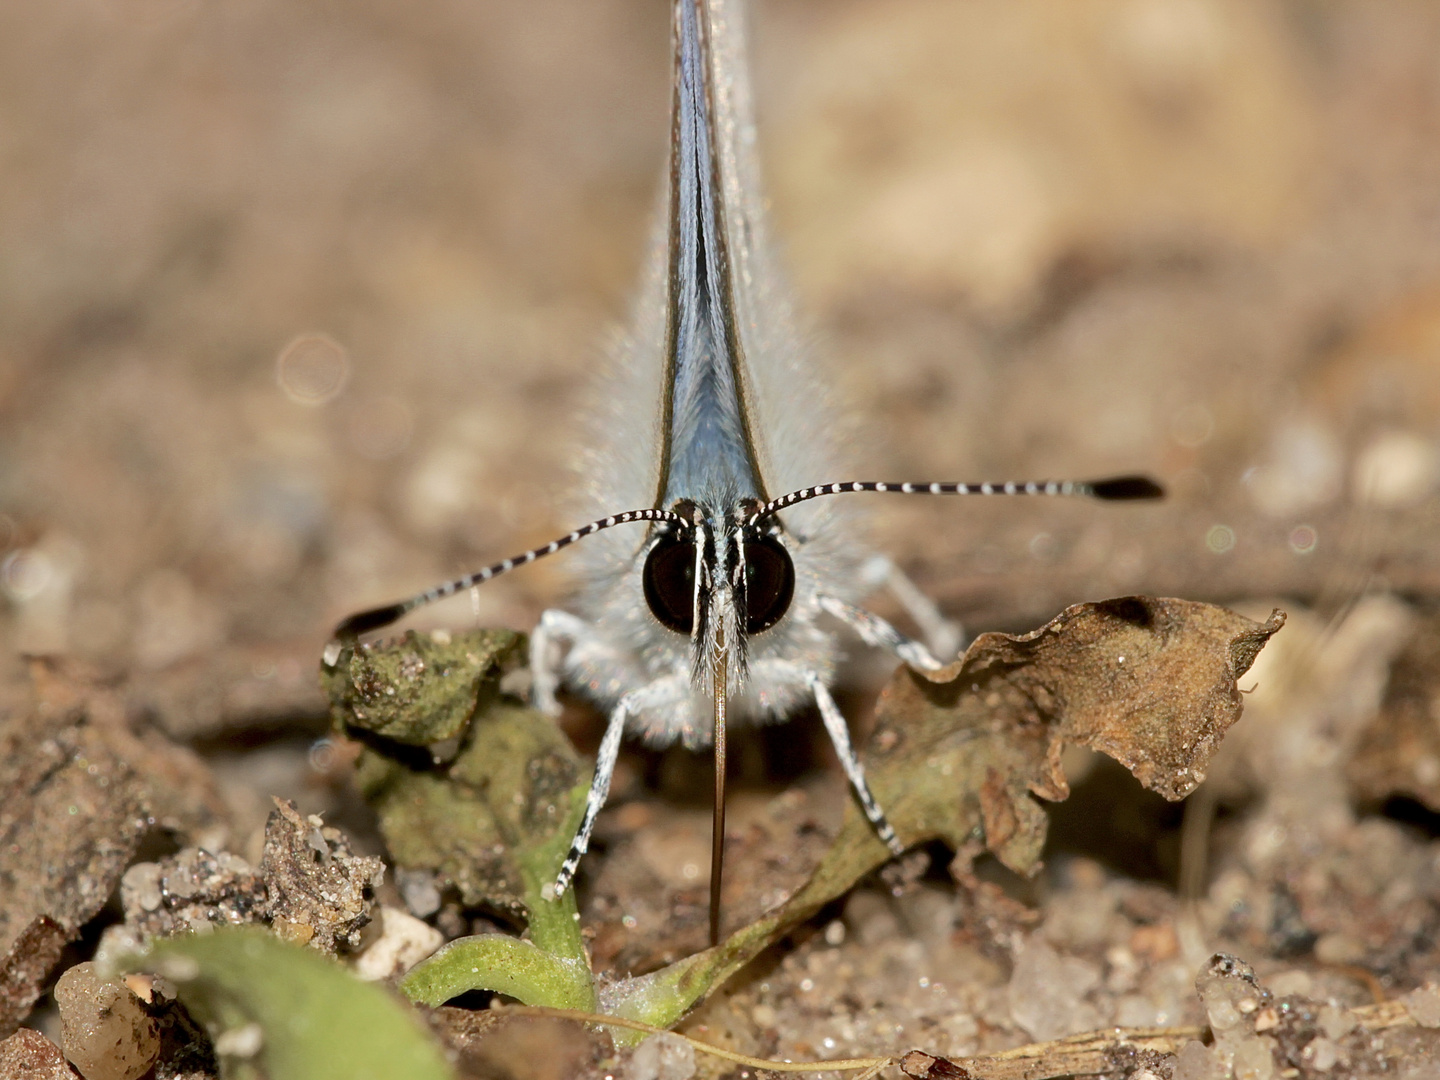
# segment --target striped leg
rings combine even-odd
[[[907,637],[882,618],[872,613],[834,597],[817,593],[817,602],[823,610],[850,626],[866,644],[889,651],[911,666],[922,670],[933,671],[943,666],[923,644]]]
[[[556,697],[563,661],[555,647],[562,643],[572,644],[592,632],[589,623],[571,613],[558,609],[548,609],[542,613],[540,621],[531,633],[529,645],[529,656],[532,679],[531,702],[536,709],[552,716],[558,716],[561,710]]]
[[[553,885],[544,890],[547,899],[557,898],[569,888],[581,858],[586,853],[597,816],[607,799],[627,720],[637,712],[680,702],[689,692],[689,682],[686,676],[673,675],[658,679],[623,696],[610,714],[598,753],[595,770],[583,815],[568,853]]]
[[[905,849],[870,790],[864,776],[863,768],[852,747],[845,719],[824,684],[816,673],[806,671],[805,680],[814,696],[827,731],[852,787],[867,818],[874,827],[878,836],[896,857],[903,854]]]
[[[888,556],[874,555],[865,562],[860,571],[861,581],[871,588],[885,587],[920,629],[934,655],[943,663],[948,663],[957,656],[964,639],[963,629],[959,623],[945,618],[930,598],[920,590]]]

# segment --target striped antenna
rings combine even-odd
[[[745,522],[748,527],[756,527],[761,520],[795,504],[828,495],[857,492],[950,495],[978,495],[1081,496],[1113,501],[1156,499],[1164,496],[1163,488],[1147,476],[1131,475],[1091,481],[978,483],[848,482],[824,484],[798,490],[776,498],[756,509]]]
[[[445,598],[555,552],[587,536],[618,525],[639,521],[668,523],[683,528],[691,527],[691,521],[674,512],[661,509],[640,509],[617,514],[589,523],[554,541],[460,578],[450,581],[400,602],[360,612],[348,617],[337,626],[333,636],[338,639],[353,639],[359,635],[391,624],[417,608]]]

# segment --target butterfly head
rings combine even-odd
[[[795,591],[795,568],[774,516],[756,520],[757,500],[742,499],[711,508],[685,499],[671,507],[678,521],[663,522],[653,532],[642,570],[643,595],[652,614],[667,629],[690,637],[692,677],[698,689],[713,694],[716,652],[723,650],[730,654],[728,683],[731,690],[744,678],[747,639],[773,628],[789,611]]]

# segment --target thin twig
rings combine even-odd
[[[854,1080],[871,1080],[884,1068],[897,1064],[905,1075],[916,1080],[951,1080],[960,1076],[972,1080],[1060,1080],[1067,1077],[1102,1077],[1130,1071],[1127,1057],[1137,1051],[1175,1056],[1188,1041],[1202,1039],[1209,1029],[1201,1027],[1143,1028],[1111,1028],[1023,1046],[993,1054],[950,1059],[915,1049],[900,1057],[875,1057],[803,1062],[769,1060],[751,1057],[640,1021],[579,1011],[538,1006],[504,1005],[498,1009],[522,1015],[558,1018],[631,1029],[652,1034],[676,1034],[698,1051],[753,1069],[792,1073],[813,1072],[858,1072]],[[1350,1010],[1362,1028],[1374,1031],[1416,1025],[1403,1004],[1397,1000]]]
[[[575,1020],[587,1023],[621,1027],[653,1034],[674,1034],[691,1044],[694,1049],[753,1069],[762,1069],[775,1072],[813,1072],[830,1071],[839,1072],[871,1070],[868,1075],[873,1077],[876,1071],[896,1062],[894,1058],[882,1057],[843,1059],[809,1062],[774,1061],[752,1057],[697,1040],[680,1032],[671,1032],[666,1029],[631,1019],[595,1014],[580,1010],[563,1009],[540,1006],[505,1005],[499,1007],[502,1012]]]

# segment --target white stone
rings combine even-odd
[[[1273,1050],[1274,1042],[1268,1038],[1256,1036],[1243,1040],[1237,1047],[1233,1062],[1233,1067],[1235,1080],[1271,1080],[1275,1073]]]
[[[1334,1005],[1327,1005],[1321,1009],[1318,1018],[1319,1025],[1329,1039],[1338,1040],[1353,1031],[1358,1024],[1358,1020],[1350,1010]]]
[[[1226,1072],[1216,1058],[1212,1050],[1196,1040],[1191,1040],[1185,1044],[1178,1055],[1173,1073],[1173,1080],[1222,1080]]]
[[[1038,935],[1030,938],[1017,960],[1009,986],[1011,1019],[1034,1038],[1043,1041],[1098,1027],[1101,1019],[1096,1010],[1084,1000],[1086,993],[1100,981],[1100,973],[1096,966],[1078,958],[1063,957]]]
[[[1401,1000],[1407,1012],[1416,1023],[1427,1028],[1440,1028],[1440,987],[1433,983],[1429,983],[1404,996]]]
[[[250,1023],[221,1032],[214,1040],[214,1049],[218,1055],[241,1058],[250,1058],[255,1056],[264,1045],[264,1031],[258,1023]]]
[[[1440,453],[1434,443],[1410,432],[1392,431],[1380,435],[1365,448],[1356,459],[1353,475],[1354,489],[1360,499],[1383,508],[1396,509],[1414,506],[1440,488]]]
[[[649,1037],[636,1048],[631,1057],[629,1074],[630,1080],[689,1080],[695,1073],[696,1065],[694,1049],[689,1042],[670,1032]]]
[[[152,912],[158,909],[163,901],[162,890],[162,871],[158,863],[142,862],[133,865],[126,871],[121,880],[122,903],[127,907],[136,906],[145,911]]]
[[[1339,1050],[1334,1042],[1323,1036],[1318,1036],[1309,1043],[1302,1052],[1302,1056],[1306,1064],[1312,1069],[1323,1072],[1329,1070],[1335,1066],[1339,1058]]]
[[[359,978],[369,981],[378,981],[400,975],[436,951],[444,941],[442,932],[402,910],[382,905],[375,914],[380,926],[380,936],[361,952],[354,961],[354,970]]]

